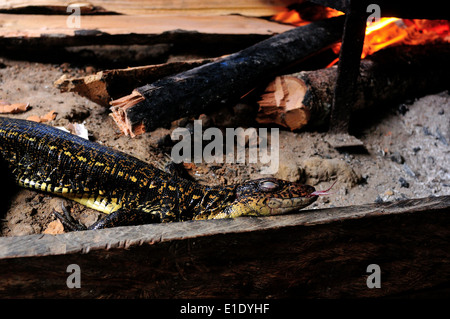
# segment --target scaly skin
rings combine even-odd
[[[318,196],[314,195],[315,189],[310,186],[269,178],[249,181],[239,185],[223,186],[205,186],[162,171],[134,157],[49,126],[28,121],[0,117],[0,158],[6,162],[10,172],[17,183],[21,186],[59,195],[109,215],[88,228],[92,229],[159,222],[167,222],[219,218],[232,218],[240,216],[253,216],[276,215],[300,209],[314,202]],[[64,224],[69,228],[74,230],[87,229],[83,226],[76,225],[66,219]]]

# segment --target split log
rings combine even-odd
[[[413,46],[402,46],[387,48],[376,53],[361,61],[360,76],[356,88],[356,102],[352,111],[373,110],[386,105],[394,105],[405,100],[443,91],[450,87],[450,79],[447,72],[450,67],[450,44],[434,44],[436,45]],[[300,129],[306,125],[313,127],[328,125],[337,73],[337,66],[329,68],[311,71],[304,71],[294,74],[279,76],[271,83],[267,87],[259,102],[260,108],[256,120],[263,124],[274,123],[292,130]]]
[[[87,76],[74,78],[68,78],[65,74],[53,84],[63,92],[75,92],[87,98],[92,101],[101,105],[107,107],[112,99],[116,99],[127,94],[135,88],[146,83],[153,82],[161,78],[188,70],[201,65],[214,61],[216,59],[213,58],[209,59],[203,59],[179,62],[170,62],[162,64],[137,67],[122,69],[117,69],[101,71],[95,74]]]
[[[130,95],[111,102],[113,116],[119,127],[125,134],[133,136],[142,131],[150,131],[162,126],[168,125],[172,121],[181,117],[197,115],[238,99],[269,77],[280,73],[282,69],[322,50],[339,41],[342,35],[343,17],[338,17],[312,23],[277,35],[243,50],[213,62],[135,89]]]

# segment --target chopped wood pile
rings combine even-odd
[[[154,130],[158,127],[165,126],[180,117],[198,115],[216,108],[220,105],[238,101],[239,97],[243,96],[264,80],[290,65],[302,60],[338,42],[341,37],[344,20],[341,16],[312,23],[283,33],[272,37],[231,55],[176,75],[164,78],[157,81],[135,89],[130,95],[112,102],[112,108],[113,116],[121,130],[127,135],[135,136],[139,132]]]
[[[111,107],[112,116],[123,133],[132,137],[167,125],[181,117],[198,116],[203,113],[212,113],[224,104],[236,103],[250,91],[264,91],[255,100],[259,107],[255,120],[262,125],[277,125],[292,130],[328,126],[337,74],[337,67],[321,68],[300,72],[292,66],[308,58],[312,57],[341,39],[341,29],[335,26],[329,27],[322,38],[314,25],[328,21],[315,22],[299,28],[262,19],[258,15],[258,8],[263,8],[273,14],[279,7],[246,3],[239,6],[231,4],[225,8],[214,2],[200,12],[193,4],[180,3],[179,10],[168,10],[169,5],[159,2],[150,7],[144,6],[141,11],[152,15],[135,15],[134,10],[143,3],[133,0],[131,7],[125,7],[119,2],[113,1],[106,6],[102,4],[82,5],[83,29],[68,28],[64,16],[59,14],[64,6],[57,1],[48,1],[41,5],[25,5],[20,1],[14,1],[0,8],[5,25],[0,31],[0,41],[7,48],[26,46],[34,50],[40,48],[79,47],[89,43],[114,45],[167,43],[171,46],[193,47],[188,45],[192,40],[206,47],[217,47],[219,40],[226,49],[219,53],[227,55],[179,60],[127,68],[107,69],[85,77],[63,77],[54,83],[63,92],[76,92],[105,107]],[[362,110],[445,89],[448,81],[441,71],[447,68],[447,60],[441,61],[447,50],[446,45],[430,46],[389,48],[362,61],[357,91],[357,101],[351,112]],[[271,46],[286,39],[298,31],[298,43],[285,46],[296,49],[296,55],[289,56],[288,50],[280,45],[278,50],[267,53],[270,58],[259,62],[262,52],[268,52],[265,45]],[[33,19],[21,19],[17,13],[31,12],[52,11],[52,15],[40,15]],[[235,59],[242,60],[229,68],[217,69]],[[43,32],[40,26],[44,17],[47,26]],[[246,15],[250,7],[255,8],[254,14]],[[239,15],[229,15],[230,10]],[[202,81],[211,87],[203,86]]]

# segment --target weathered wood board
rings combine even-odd
[[[385,203],[302,211],[297,214],[269,217],[148,225],[69,233],[60,235],[35,235],[19,237],[0,238],[0,298],[56,298],[60,297],[81,298],[268,298],[302,297],[307,298],[384,297],[410,296],[447,291],[450,284],[450,195]],[[367,267],[372,264],[380,265],[381,273],[381,288],[367,288]],[[69,274],[66,270],[69,264],[78,264],[81,272],[81,288],[67,288],[66,281]]]
[[[7,48],[46,48],[62,46],[75,46],[99,44],[146,44],[179,42],[188,44],[195,40],[201,40],[205,42],[227,43],[227,41],[250,41],[249,45],[273,35],[289,30],[295,27],[261,19],[235,15],[217,16],[160,15],[80,15],[79,27],[68,22],[69,17],[62,15],[38,15],[0,14],[0,44]]]
[[[220,0],[211,0],[207,1],[201,0],[173,0],[169,1],[159,0],[129,0],[125,1],[119,0],[95,0],[87,2],[77,2],[65,0],[8,0],[0,2],[0,11],[12,13],[17,12],[40,12],[50,14],[66,14],[68,5],[79,5],[83,14],[100,14],[105,13],[128,14],[167,14],[180,13],[184,15],[214,15],[237,14],[251,16],[271,16],[281,11],[286,10],[287,6],[300,1],[296,0],[231,0],[225,2]]]

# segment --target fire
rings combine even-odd
[[[442,41],[449,42],[450,40],[449,36],[450,22],[446,20],[405,19],[393,18],[381,18],[378,22],[367,25],[366,34],[362,58],[390,45],[417,45],[429,43],[437,41]]]
[[[283,11],[279,13],[272,17],[272,20],[288,24],[291,24],[297,26],[301,26],[310,23],[310,21],[304,20],[301,17],[298,11],[294,10],[289,10],[291,11]]]
[[[394,44],[399,43],[408,36],[408,32],[402,23],[402,20],[398,18],[381,18],[378,22],[368,23],[366,29],[366,33],[363,50],[361,58],[363,58],[390,45]]]
[[[383,18],[378,21],[380,22],[368,23],[368,24],[366,28],[366,35],[370,34],[374,32],[383,28],[391,23],[400,20],[397,18]]]
[[[361,59],[388,46],[397,45],[415,45],[424,44],[436,41],[441,41],[450,42],[450,22],[446,20],[401,19],[399,18],[382,18],[377,21],[372,23],[368,22],[366,29],[366,34]],[[272,20],[297,26],[301,26],[309,23],[316,19],[305,19],[302,14],[294,10],[279,13],[272,18]],[[315,14],[313,18],[327,18],[343,14],[342,12],[330,8],[320,7],[319,14]],[[340,45],[339,43],[332,48],[335,53],[339,53]],[[335,64],[339,60],[337,59],[328,66]]]
[[[298,26],[309,24],[310,22],[322,19],[327,18],[343,15],[344,13],[340,11],[326,7],[318,6],[314,8],[314,12],[311,11],[311,9],[306,9],[300,13],[296,10],[283,11],[279,13],[272,17],[272,20],[283,23]]]

